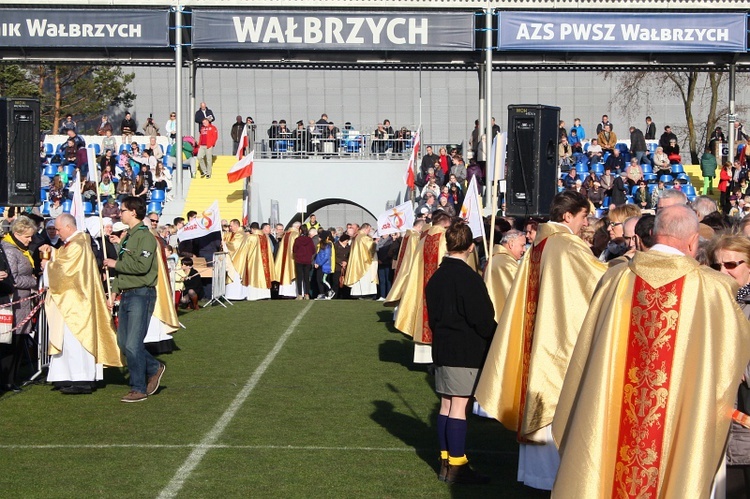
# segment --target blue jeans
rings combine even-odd
[[[143,287],[125,291],[121,296],[119,311],[119,321],[117,333],[118,346],[125,354],[130,374],[130,385],[132,390],[146,394],[147,379],[156,373],[161,364],[145,349],[144,341],[148,328],[149,323],[155,307],[156,295],[155,288]]]
[[[391,275],[392,269],[388,266],[378,266],[378,279],[379,297],[386,298],[391,288],[392,284],[391,279]]]

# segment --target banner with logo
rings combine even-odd
[[[0,8],[0,47],[56,48],[63,47],[110,48],[153,48],[169,46],[169,14],[167,9],[75,9],[71,8],[59,9],[50,8],[40,9],[10,9]]]
[[[218,199],[206,210],[199,214],[191,221],[186,224],[181,230],[177,232],[177,237],[180,242],[199,238],[215,232],[221,232],[221,218],[219,212]]]
[[[699,12],[695,13],[655,12],[502,12],[498,13],[499,38],[498,43],[500,51],[516,50],[568,52],[638,52],[661,53],[722,52],[746,52],[747,24],[745,13]]]
[[[381,214],[378,218],[378,235],[383,236],[394,233],[399,233],[404,231],[413,227],[414,219],[414,209],[411,202],[406,202]]]
[[[291,12],[275,11],[220,10],[195,8],[192,14],[192,48],[197,49],[215,48],[228,49],[312,50],[399,51],[473,51],[475,35],[474,12],[387,12],[295,11]]]

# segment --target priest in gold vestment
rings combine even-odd
[[[513,229],[504,233],[499,244],[494,248],[490,267],[486,268],[484,272],[484,280],[488,288],[489,294],[494,306],[495,321],[498,322],[505,304],[506,299],[509,293],[519,267],[519,263],[525,252],[526,237],[523,232]]]
[[[432,341],[432,332],[429,326],[424,288],[441,263],[446,254],[445,229],[450,226],[451,218],[441,211],[433,216],[432,225],[429,229],[423,232],[414,253],[399,305],[399,312],[395,318],[395,328],[407,335],[412,337],[415,344],[414,363],[432,363],[431,345]]]
[[[156,239],[159,252],[157,260],[158,272],[156,290],[156,300],[153,313],[149,322],[147,333],[144,339],[147,348],[152,355],[171,353],[176,348],[171,334],[178,331],[180,326],[174,301],[174,294],[166,258],[166,245],[163,239],[156,234],[155,229],[150,229]]]
[[[674,206],[659,210],[653,231],[656,244],[646,253],[638,252],[629,263],[611,268],[602,279],[593,298],[568,369],[553,424],[553,436],[560,447],[561,463],[552,497],[569,498],[637,497],[668,498],[708,498],[725,451],[738,382],[750,357],[750,325],[735,301],[736,281],[693,260],[698,245],[699,222],[693,211],[685,206]]]
[[[534,488],[551,490],[560,460],[550,430],[566,370],[590,299],[597,283],[607,266],[595,258],[589,247],[578,235],[587,222],[589,203],[586,197],[577,192],[568,190],[555,195],[550,210],[550,222],[539,225],[535,241],[525,256],[509,293],[474,396],[484,411],[501,422],[505,427],[516,432],[520,445],[518,480]]]
[[[401,245],[399,249],[394,276],[393,284],[384,304],[386,306],[397,306],[402,296],[405,284],[408,278],[416,248],[418,244],[424,224],[424,219],[417,219],[411,229],[407,229],[402,238]]]
[[[260,229],[253,229],[252,233],[246,235],[247,247],[247,267],[243,283],[246,287],[247,291],[247,300],[253,301],[267,299],[271,299],[271,290],[272,282],[277,280],[275,272],[275,266],[273,257],[272,246],[267,235],[263,233]]]
[[[296,273],[292,250],[294,242],[299,235],[299,229],[302,222],[294,222],[291,228],[285,232],[280,241],[275,258],[275,276],[279,283],[279,296],[292,297],[296,297]]]
[[[247,286],[246,282],[248,271],[248,243],[247,236],[242,227],[239,219],[232,219],[229,223],[229,231],[223,234],[223,241],[224,249],[228,252],[227,267],[227,279],[225,297],[230,300],[247,300]]]
[[[58,233],[65,244],[57,250],[52,249],[51,261],[45,262],[44,277],[49,289],[45,304],[49,328],[49,351],[52,356],[47,380],[61,387],[61,393],[72,394],[91,393],[95,381],[103,379],[103,366],[121,367],[122,362],[110,311],[107,307],[99,272],[89,236],[76,228],[75,218],[67,213],[56,217],[55,223]]]
[[[361,225],[359,231],[351,245],[351,249],[348,263],[346,269],[344,284],[351,288],[351,296],[366,296],[375,295],[377,291],[378,278],[377,273],[377,259],[375,255],[375,243],[373,239],[370,235],[371,225],[366,223]]]

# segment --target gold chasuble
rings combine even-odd
[[[268,237],[264,234],[249,234],[246,236],[247,256],[247,271],[243,281],[243,285],[261,289],[270,289],[272,282],[277,280],[276,278],[272,252],[268,241]]]
[[[396,267],[394,274],[394,281],[384,304],[386,306],[396,306],[401,299],[412,265],[413,257],[420,238],[420,232],[412,229],[407,229],[400,246]]]
[[[50,286],[45,304],[50,329],[49,336],[49,353],[52,355],[61,353],[64,347],[63,343],[64,325],[67,325],[71,332],[87,352],[93,356],[96,363],[108,366],[119,367],[123,365],[118,347],[111,313],[107,307],[99,272],[89,236],[81,232],[76,232],[64,246],[53,252],[53,256],[47,267]]]
[[[724,455],[738,383],[750,356],[750,324],[734,301],[737,286],[734,280],[697,263],[693,258],[659,252],[656,247],[653,251],[637,253],[628,264],[615,266],[605,274],[592,300],[568,369],[552,429],[562,457],[552,497],[569,498],[709,498],[712,483]]]
[[[281,286],[293,284],[296,277],[295,264],[293,258],[292,250],[294,242],[299,235],[299,230],[295,228],[291,228],[285,232],[280,241],[275,260],[275,275],[278,281]]]
[[[166,258],[165,244],[162,238],[154,234],[160,251],[157,256],[158,270],[158,275],[156,287],[156,299],[153,316],[165,325],[164,333],[169,334],[179,330],[180,325],[174,304],[174,291],[171,286],[169,271]]]
[[[374,259],[375,251],[375,244],[373,239],[368,235],[362,234],[358,234],[354,239],[346,269],[344,286],[352,286],[363,278],[370,268]],[[377,281],[377,274],[375,277]]]
[[[490,268],[485,269],[484,278],[485,282],[488,286],[488,291],[494,307],[495,313],[495,320],[498,324],[508,295],[519,267],[518,263],[510,252],[503,245],[496,245],[494,251]]]
[[[242,284],[247,286],[248,266],[248,246],[247,235],[241,230],[234,233],[229,233],[226,237],[224,243],[229,254],[229,259],[232,266],[239,276]],[[233,273],[228,270],[228,275]]]
[[[487,413],[498,420],[508,429],[517,431],[519,442],[544,441],[540,434],[532,435],[552,422],[566,370],[590,299],[597,283],[606,270],[606,265],[595,258],[587,244],[564,225],[551,222],[539,225],[536,239],[524,258],[511,288],[477,386],[476,399]]]
[[[424,289],[427,283],[439,266],[446,253],[445,228],[439,225],[430,227],[427,232],[423,232],[417,245],[399,306],[399,312],[396,318],[395,327],[403,333],[413,337],[415,342],[425,344],[432,344],[432,332],[429,327]]]

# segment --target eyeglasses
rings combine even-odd
[[[731,261],[715,263],[710,265],[711,268],[715,270],[720,271],[722,267],[726,268],[728,270],[733,270],[746,261]]]
[[[229,228],[229,225],[222,225],[222,228]]]
[[[148,219],[152,222],[150,223],[158,223],[158,219]]]
[[[623,225],[623,223],[619,222],[611,222],[607,225],[611,228],[612,228]]]
[[[131,211],[127,209],[119,209],[119,212],[123,213],[124,212]]]

